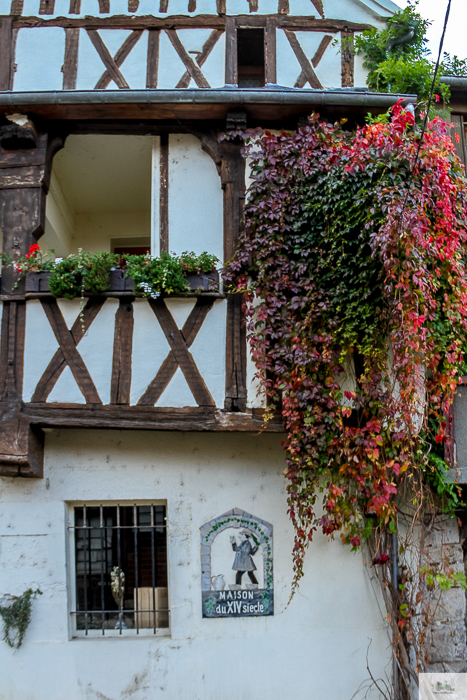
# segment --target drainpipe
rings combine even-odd
[[[398,596],[398,541],[396,533],[392,533],[391,551],[392,555],[392,560],[391,564],[393,585],[395,590],[395,595],[396,601]],[[400,683],[398,662],[397,661],[396,648],[394,648],[393,669],[393,684],[395,693],[394,697],[399,700]]]

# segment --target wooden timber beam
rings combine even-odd
[[[0,228],[3,234],[3,252],[8,253],[14,260],[26,255],[31,244],[37,242],[44,232],[45,220],[45,200],[49,184],[53,154],[63,145],[63,139],[50,139],[47,134],[39,134],[37,148],[11,151],[0,150]],[[8,267],[2,273],[2,294],[19,295],[23,292],[21,283],[17,284],[16,276],[12,267]]]
[[[5,91],[11,89],[12,59],[14,46],[12,25],[13,17],[0,17],[0,90]]]
[[[355,54],[353,48],[353,44],[354,32],[346,30],[341,32],[341,83],[342,87],[354,87],[354,64]]]
[[[43,469],[43,434],[40,429],[31,427],[28,419],[20,414],[20,409],[23,379],[23,367],[25,324],[25,301],[7,301],[3,305],[0,352],[0,476],[12,476],[41,477]]]
[[[223,411],[219,409],[206,407],[192,408],[158,408],[142,406],[100,405],[93,406],[89,405],[27,403],[22,405],[21,415],[37,428],[79,428],[149,430],[167,430],[205,432],[257,432],[263,430],[263,419],[264,411],[260,410],[244,413]],[[267,423],[264,432],[284,432],[281,416],[276,416]]]
[[[241,141],[225,141],[220,144],[221,166],[221,183],[224,194],[224,258],[226,262],[232,259],[236,248],[242,223],[243,209],[245,194],[245,161],[241,154]],[[240,294],[235,294],[228,297],[227,315],[226,356],[226,377],[225,410],[230,411],[237,411],[244,412],[246,408],[247,391],[246,386],[246,332],[242,307],[243,299]]]
[[[24,295],[24,281],[18,284],[13,267],[9,266],[3,270],[2,281],[3,312],[0,351],[0,475],[42,477],[43,449],[43,436],[40,430],[31,427],[29,420],[20,413],[22,391],[25,327],[26,317]],[[0,228],[3,234],[3,250],[16,260],[26,254],[31,244],[37,241],[43,233],[45,224],[45,201],[49,183],[53,155],[63,143],[62,139],[50,138],[48,134],[39,134],[36,148],[9,150],[0,149]]]
[[[57,27],[94,29],[119,28],[134,30],[143,29],[153,29],[208,28],[225,30],[226,22],[230,19],[223,15],[172,16],[165,18],[158,18],[151,15],[138,16],[118,15],[107,17],[57,17],[49,18],[43,16],[13,16],[12,25],[14,29],[51,26]],[[266,27],[268,20],[274,20],[279,28],[304,31],[315,31],[329,33],[336,33],[341,31],[358,32],[371,29],[371,25],[340,20],[311,18],[307,16],[265,15],[238,15],[234,17],[236,26]]]

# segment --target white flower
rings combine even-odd
[[[62,257],[56,257],[54,262],[57,263],[59,263],[64,260],[63,259]]]

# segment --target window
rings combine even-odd
[[[264,41],[264,29],[247,29],[239,28],[237,32],[238,79],[238,87],[250,88],[261,87],[265,85],[265,64]]]
[[[151,250],[151,241],[150,237],[135,237],[133,238],[115,238],[111,239],[111,252],[118,254],[137,255],[141,255],[150,254]]]
[[[167,526],[165,505],[116,505],[81,506],[73,507],[73,523],[70,528],[74,558],[74,592],[71,615],[74,636],[122,635],[168,633],[169,623],[167,556]]]

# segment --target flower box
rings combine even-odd
[[[49,287],[48,280],[51,273],[47,271],[43,272],[27,272],[25,279],[25,293],[34,292],[49,292]]]
[[[109,280],[109,291],[115,292],[122,291],[134,291],[134,284],[133,279],[127,276],[125,270],[116,269],[110,271]]]
[[[185,276],[192,292],[219,292],[219,274],[216,269],[208,273],[185,273]],[[28,272],[25,277],[25,293],[47,293],[50,291],[48,281],[51,273],[47,271],[45,272]],[[128,276],[124,270],[111,270],[109,277],[109,284],[108,291],[113,292],[125,292],[136,291],[133,280]]]
[[[219,274],[217,270],[213,270],[208,273],[201,272],[200,274],[196,273],[185,273],[185,276],[189,284],[192,291],[201,291],[208,292],[206,291],[219,292]]]

